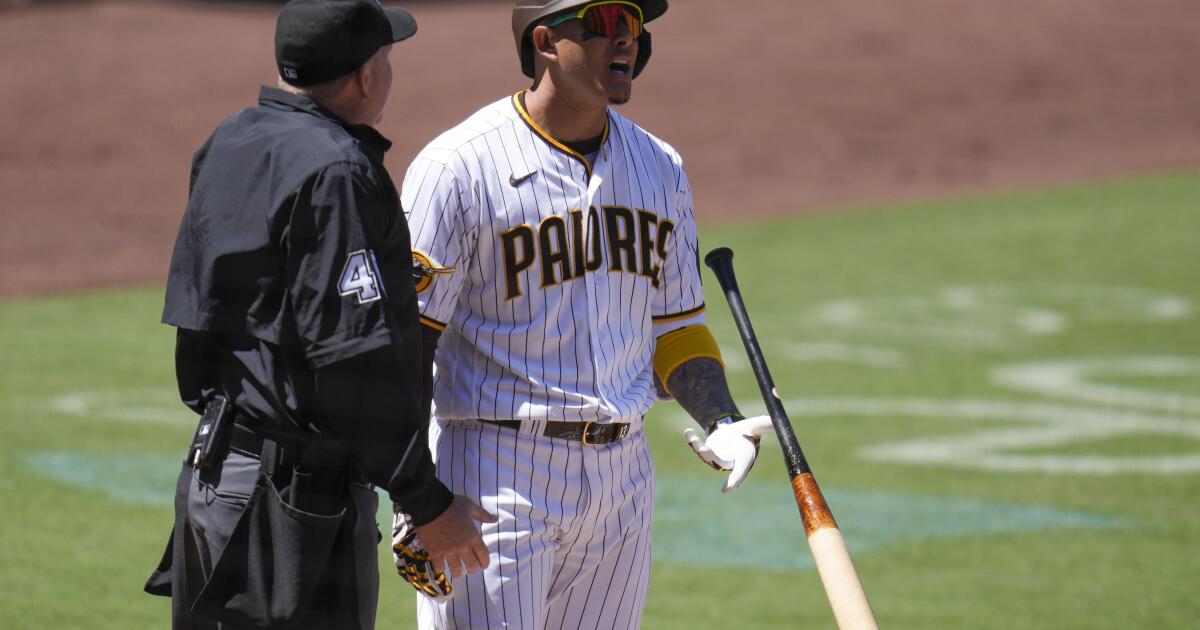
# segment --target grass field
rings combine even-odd
[[[799,437],[845,535],[883,628],[1194,628],[1200,625],[1200,325],[1200,174],[1181,174],[760,223],[703,226],[702,249],[730,245],[752,318]],[[175,399],[172,366],[172,331],[158,323],[162,289],[150,288],[0,302],[0,628],[166,628],[168,603],[139,591],[166,541],[174,474],[194,421]],[[764,440],[764,456],[744,487],[728,497],[719,493],[720,477],[695,460],[679,435],[686,421],[675,406],[659,406],[649,422],[659,474],[654,569],[645,628],[825,628],[833,626],[774,440]],[[728,359],[735,394],[749,413],[764,409],[723,301],[708,275],[710,320]],[[412,628],[412,591],[391,574],[384,576],[379,628]]]

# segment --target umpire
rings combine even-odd
[[[149,593],[173,597],[172,618],[175,629],[264,628],[373,628],[378,594],[376,484],[408,511],[433,557],[471,572],[489,562],[475,523],[492,518],[467,498],[454,496],[436,477],[427,444],[428,384],[421,381],[422,350],[413,284],[410,239],[396,190],[382,163],[390,143],[371,126],[381,120],[391,86],[390,48],[417,31],[411,14],[370,0],[292,0],[282,8],[275,35],[279,88],[262,87],[258,104],[225,120],[193,157],[189,197],[168,276],[163,322],[177,327],[176,370],[181,400],[201,416],[177,484],[174,529],[162,561],[145,586]]]

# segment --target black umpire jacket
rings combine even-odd
[[[371,127],[348,125],[308,98],[264,86],[257,107],[246,109],[223,122],[194,156],[189,198],[170,266],[163,321],[179,328],[176,366],[181,398],[197,413],[212,394],[226,395],[248,422],[268,435],[333,437],[349,446],[368,480],[388,491],[420,524],[433,519],[449,505],[452,494],[435,478],[425,441],[428,413],[421,405],[421,341],[412,275],[410,238],[396,190],[382,163],[390,142]]]

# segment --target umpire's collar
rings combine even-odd
[[[392,143],[370,125],[353,125],[349,124],[327,109],[322,107],[311,98],[294,94],[280,89],[268,86],[262,86],[259,98],[259,105],[272,109],[302,111],[321,118],[327,119],[345,128],[351,135],[379,153],[379,159],[382,159],[382,154],[392,147]]]

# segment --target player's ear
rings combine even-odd
[[[552,30],[545,26],[536,26],[531,34],[532,43],[535,55],[543,57],[548,61],[557,61],[557,53],[556,46],[557,38]]]

